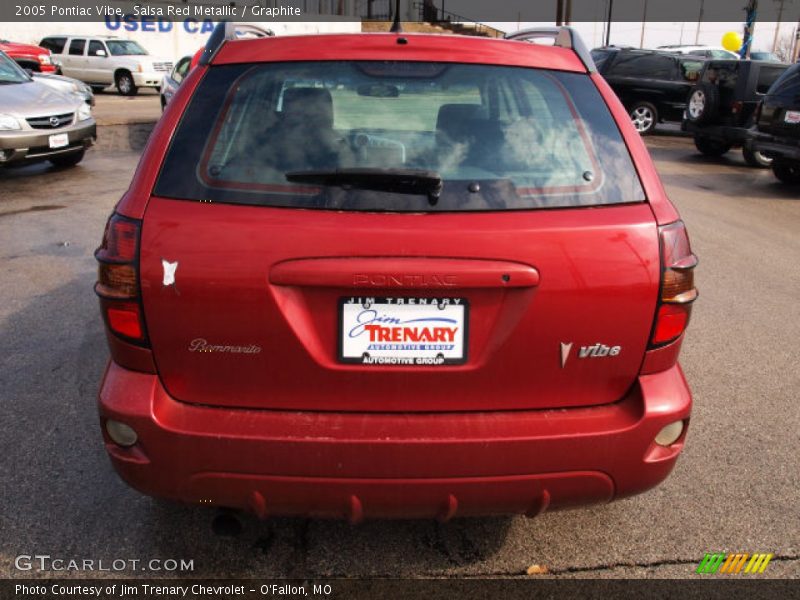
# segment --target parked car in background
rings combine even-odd
[[[158,88],[165,73],[169,73],[174,68],[172,59],[152,56],[140,45],[135,41],[117,38],[112,36],[48,36],[40,42],[44,47],[49,48],[60,65],[60,70],[64,75],[75,78],[87,83],[98,91],[113,84],[122,95],[136,95],[140,87]]]
[[[242,40],[229,22],[218,25],[201,60],[204,77],[183,81],[186,105],[167,110],[149,141],[129,190],[114,208],[97,252],[99,302],[112,355],[99,392],[98,406],[105,449],[121,478],[143,493],[182,501],[250,510],[260,517],[307,515],[362,519],[398,517],[451,519],[458,516],[541,512],[621,498],[652,488],[668,476],[684,446],[692,398],[677,360],[696,292],[692,270],[696,263],[683,222],[666,196],[646,147],[576,33],[569,28],[526,31],[503,39],[401,33],[292,36]],[[548,35],[557,47],[527,41]]]
[[[642,134],[650,134],[661,121],[681,121],[689,91],[696,80],[703,63],[700,59],[657,51],[615,47],[605,47],[592,50],[592,55],[597,65],[598,71],[608,82],[625,106],[636,129]]]
[[[752,60],[758,60],[772,62],[782,62],[780,58],[772,52],[760,51],[752,51],[749,58]]]
[[[768,167],[772,160],[748,146],[749,130],[754,124],[757,107],[770,87],[787,69],[788,65],[764,61],[724,59],[707,61],[700,73],[698,81],[690,93],[682,129],[693,134],[696,147],[701,153],[711,156],[721,156],[734,147],[742,147],[745,160],[749,165],[757,167]]]
[[[4,53],[0,51],[0,166],[47,160],[58,166],[72,166],[82,161],[86,149],[92,145],[96,137],[96,125],[89,106],[75,94],[64,93],[35,80]]]
[[[757,127],[753,134],[753,147],[773,159],[772,168],[777,178],[785,183],[800,184],[800,64],[795,64],[786,70],[780,78],[767,91],[757,115]]]
[[[95,106],[95,100],[92,88],[88,85],[76,79],[50,73],[31,73],[34,80],[69,94],[74,94],[91,106]]]
[[[6,40],[0,40],[0,50],[19,64],[22,68],[30,70],[34,72],[51,73],[56,73],[56,67],[53,63],[50,51],[44,47],[34,45],[17,43]]]
[[[662,46],[658,46],[657,49],[673,53],[683,54],[705,58],[724,59],[740,59],[739,55],[726,49],[721,47],[700,45],[666,45]]]
[[[192,55],[187,55],[179,60],[176,64],[173,70],[169,73],[164,75],[162,81],[160,88],[160,99],[162,112],[174,95],[183,80],[191,69]]]

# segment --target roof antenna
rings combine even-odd
[[[390,32],[395,33],[402,33],[403,31],[400,20],[400,0],[396,0],[395,5],[395,13],[393,22],[390,29]]]

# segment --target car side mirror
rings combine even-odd
[[[96,51],[95,56],[102,57],[107,57],[107,55],[106,51],[101,49]]]

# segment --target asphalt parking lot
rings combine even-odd
[[[673,474],[662,486],[644,495],[604,506],[527,518],[465,520],[444,524],[428,521],[369,522],[354,527],[342,522],[301,519],[246,520],[243,533],[233,538],[212,532],[213,509],[163,504],[128,489],[113,472],[102,447],[94,400],[108,354],[92,285],[95,278],[94,250],[100,241],[105,220],[130,180],[139,155],[132,150],[94,149],[77,168],[61,172],[43,164],[0,172],[0,416],[0,448],[5,462],[0,485],[0,572],[7,577],[31,575],[14,569],[16,555],[40,553],[75,558],[193,558],[195,577],[523,576],[531,564],[546,565],[552,575],[567,577],[690,577],[707,551],[775,553],[764,577],[800,576],[798,530],[800,470],[798,455],[800,364],[798,359],[800,266],[800,191],[779,185],[770,172],[748,169],[735,151],[722,160],[702,158],[687,138],[659,135],[647,139],[668,193],[682,213],[701,263],[696,275],[700,294],[681,359],[696,402],[687,446]],[[152,111],[157,99],[129,101],[114,96],[113,106],[140,105]]]

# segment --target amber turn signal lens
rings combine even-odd
[[[133,298],[137,296],[137,285],[135,268],[131,265],[100,263],[98,266],[98,279],[95,289],[96,293],[101,296],[111,298]]]
[[[683,303],[693,301],[697,296],[697,292],[694,286],[694,277],[692,269],[678,269],[666,268],[663,274],[661,300],[664,302],[672,302]]]

